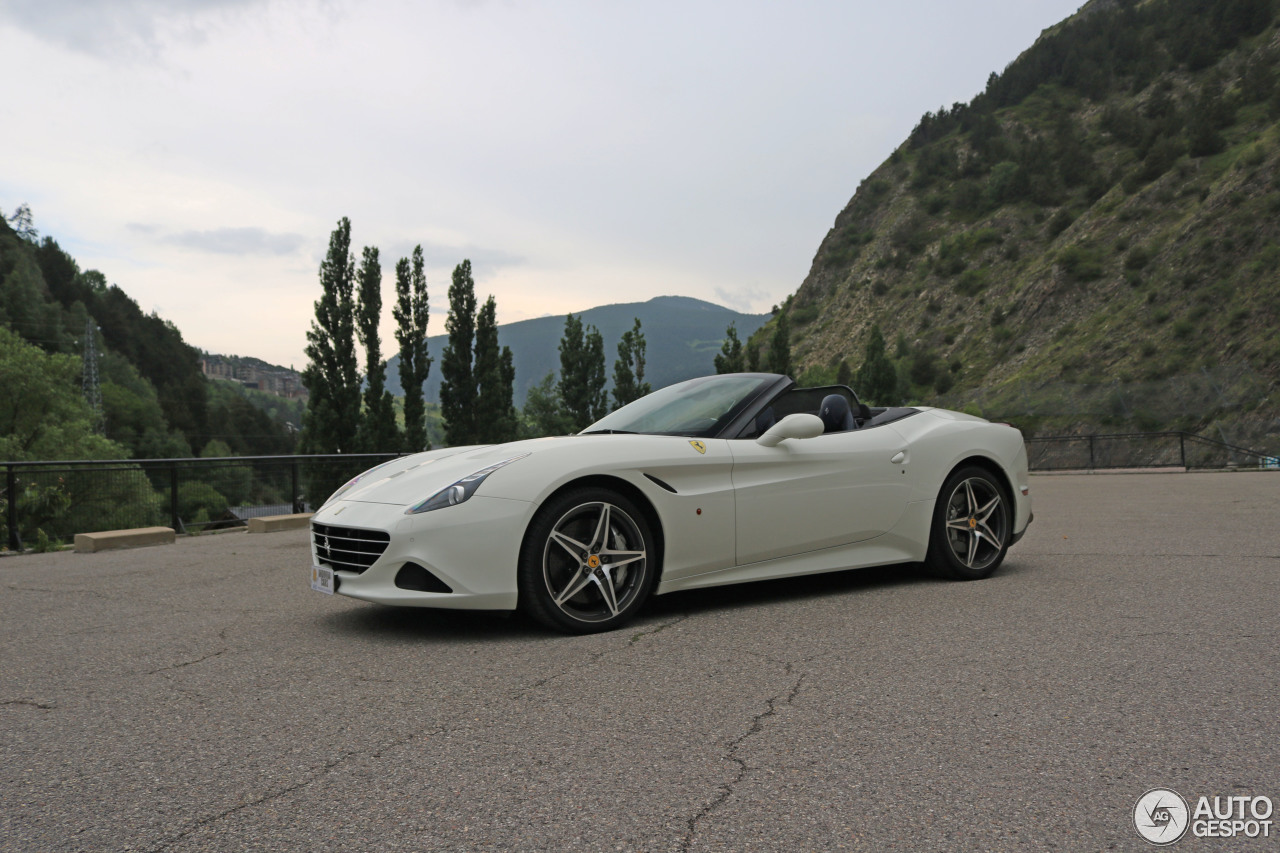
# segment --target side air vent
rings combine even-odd
[[[657,477],[647,473],[644,476],[663,489],[671,493],[677,493],[677,491],[674,487]]]
[[[424,567],[412,562],[406,562],[398,572],[394,581],[396,587],[407,590],[440,593],[452,593],[453,591],[450,587]]]

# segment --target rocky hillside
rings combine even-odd
[[[860,365],[873,324],[880,325],[899,374],[898,397],[975,408],[1040,432],[1118,428],[1207,430],[1215,436],[1275,444],[1280,399],[1280,33],[1272,0],[1095,0],[1046,33],[972,101],[925,115],[907,141],[864,181],[822,242],[806,279],[786,304],[796,368],[816,378]],[[755,336],[766,350],[777,318]]]

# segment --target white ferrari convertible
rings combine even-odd
[[[797,575],[923,561],[954,579],[979,579],[994,572],[1032,519],[1024,444],[1019,430],[956,412],[930,408],[868,408],[848,387],[797,388],[790,378],[768,374],[729,374],[695,379],[664,388],[611,413],[579,434],[488,446],[450,447],[391,460],[356,477],[332,495],[312,519],[312,588],[388,605],[524,611],[549,627],[576,633],[613,629],[633,618],[651,594]]]

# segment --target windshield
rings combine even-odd
[[[727,374],[690,380],[661,389],[621,408],[586,428],[583,433],[616,431],[634,433],[676,435],[695,437],[713,437],[762,390],[777,381],[778,377],[756,374]]]

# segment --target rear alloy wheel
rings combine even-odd
[[[948,478],[941,491],[935,508],[927,560],[931,567],[942,574],[956,579],[973,580],[987,577],[997,569],[1007,552],[1012,524],[1012,506],[998,480],[986,470],[976,467],[966,467],[955,472]]]
[[[656,576],[653,555],[653,538],[644,515],[626,498],[608,489],[590,488],[569,492],[551,501],[536,515],[524,542],[519,569],[520,606],[544,625],[571,633],[589,633],[613,629],[629,621],[648,599]]]

